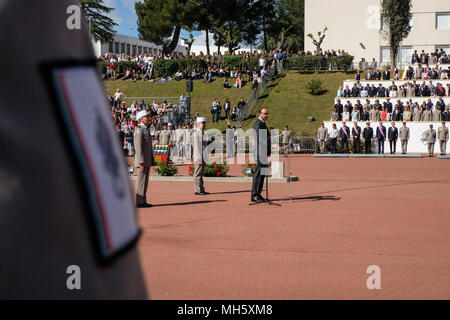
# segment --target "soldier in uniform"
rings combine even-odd
[[[287,125],[286,125],[284,130],[281,135],[282,141],[281,141],[284,153],[284,156],[287,157],[289,153],[289,148],[291,141],[291,132],[288,127]]]
[[[189,162],[192,158],[192,146],[193,136],[192,138],[193,133],[193,129],[192,129],[190,124],[187,124],[186,128],[184,132],[185,135],[183,141],[184,145],[183,146],[184,150],[184,154],[185,158],[189,160]]]
[[[399,132],[399,136],[401,143],[402,150],[402,154],[406,154],[407,153],[407,149],[408,141],[410,137],[410,131],[408,127],[407,128],[406,123],[404,120],[402,127],[400,127]]]
[[[197,122],[197,127],[194,131],[193,138],[193,147],[194,155],[193,153],[194,161],[194,187],[195,195],[205,195],[210,194],[205,191],[203,179],[203,175],[205,171],[205,160],[203,154],[204,149],[207,145],[207,139],[204,138],[204,131],[206,127],[206,118],[202,117],[197,117],[196,124]]]
[[[363,132],[363,136],[365,144],[365,152],[366,154],[370,154],[371,153],[372,139],[374,137],[373,130],[370,126],[370,122],[367,122],[366,124],[366,128],[364,128]]]
[[[164,129],[160,131],[158,136],[158,140],[160,145],[169,145],[169,144],[171,140],[171,133],[168,129],[168,124],[166,123],[164,123],[163,128]]]
[[[8,132],[7,139],[2,139],[4,149],[0,157],[0,211],[2,218],[0,225],[0,254],[3,258],[1,263],[0,300],[30,299],[34,300],[99,299],[144,299],[148,297],[137,247],[130,243],[111,261],[102,261],[94,216],[95,210],[90,204],[88,197],[97,198],[94,193],[106,191],[106,197],[112,200],[122,199],[127,212],[110,208],[105,209],[110,221],[122,217],[132,218],[134,201],[127,190],[127,196],[115,194],[113,190],[107,191],[96,186],[91,190],[82,176],[80,163],[74,160],[74,153],[67,128],[56,114],[57,109],[68,110],[61,100],[51,99],[55,89],[52,81],[44,81],[42,63],[50,61],[66,61],[70,59],[88,60],[95,59],[88,24],[83,16],[79,29],[71,30],[65,26],[66,18],[74,19],[66,13],[69,6],[79,5],[79,1],[71,0],[48,1],[2,0],[0,4],[0,31],[1,44],[13,52],[2,67],[3,73],[9,75],[26,73],[26,77],[16,76],[8,77],[8,81],[2,81],[0,114],[2,137]],[[113,179],[118,183],[126,182],[118,189],[128,189],[125,163],[107,112],[98,114],[102,117],[97,121],[87,121],[83,128],[89,129],[84,138],[99,142],[97,151],[79,150],[85,159],[101,157],[95,172],[87,170],[102,180]],[[92,104],[92,111],[107,107],[107,100],[100,78],[96,82],[89,82],[92,86],[87,91],[84,83],[73,83],[67,86],[69,93],[78,90],[80,96],[104,96],[103,103],[98,109]],[[25,43],[19,40],[21,31],[26,33],[34,50],[24,50]],[[97,74],[95,66],[79,68],[81,73]],[[130,229],[120,228],[113,230],[112,238]],[[78,276],[80,287],[70,281]],[[83,108],[76,102],[73,110]],[[28,107],[31,100],[36,108]],[[44,67],[49,73],[54,68]],[[14,108],[3,107],[14,104]],[[74,62],[73,67],[78,68],[78,64]],[[67,68],[72,71],[72,63]]]
[[[440,155],[446,155],[446,146],[447,142],[449,139],[449,130],[445,125],[445,121],[442,121],[442,126],[438,128],[438,134],[437,132],[439,142],[440,144]]]
[[[169,151],[169,158],[172,162],[175,152],[174,151],[176,148],[176,133],[171,122],[168,125],[168,131],[170,132]]]
[[[433,126],[434,125],[430,124],[430,130],[429,128],[426,132],[427,143],[429,156],[432,157],[433,157],[434,153],[434,147],[436,139],[436,132],[433,128]]]
[[[185,129],[181,126],[175,130],[176,145],[178,161],[183,158],[184,154],[183,155],[184,150],[183,146],[184,144],[183,140],[185,135]]]
[[[150,131],[148,127],[149,123],[149,116],[147,111],[144,110],[137,113],[137,119],[139,122],[134,134],[135,148],[135,167],[138,167],[138,174],[136,182],[136,206],[140,208],[152,207],[150,203],[149,205],[146,200],[146,193],[147,193],[150,168],[152,164],[152,139]]]
[[[323,121],[318,129],[317,134],[317,140],[319,143],[320,149],[320,153],[325,153],[325,145],[328,138],[328,130],[329,129],[325,128]]]

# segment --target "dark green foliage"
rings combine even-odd
[[[169,60],[159,59],[155,61],[154,62],[154,69],[156,77],[167,77],[172,75],[176,73],[179,69],[179,65],[177,60]]]
[[[313,95],[319,95],[323,93],[322,84],[322,83],[320,80],[316,79],[312,79],[308,81],[305,86],[309,93]]]
[[[89,24],[89,28],[93,38],[97,41],[104,43],[108,43],[112,41],[116,32],[114,28],[119,25],[106,15],[115,9],[103,5],[103,0],[80,0],[81,8],[84,15],[86,19]]]
[[[385,39],[389,42],[390,48],[391,65],[395,68],[397,65],[397,55],[400,42],[407,37],[411,29],[410,22],[412,17],[411,10],[411,0],[383,0],[381,6],[381,13],[386,29],[382,32]]]
[[[230,70],[234,67],[236,67],[238,69],[240,66],[242,61],[242,57],[240,56],[234,56],[226,55],[228,56],[223,56],[224,64],[224,66],[229,68]]]
[[[341,56],[331,57],[326,58],[322,56],[294,56],[288,58],[288,64],[290,69],[305,71],[308,70],[327,70],[331,67],[336,67],[340,70],[344,70],[346,71],[350,69],[354,56],[348,55]]]

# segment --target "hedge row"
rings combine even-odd
[[[335,56],[326,58],[322,56],[298,56],[290,57],[286,60],[288,60],[289,69],[304,70],[327,70],[333,67],[337,67],[338,69],[342,69],[346,71],[350,69],[353,61],[354,57],[350,55],[345,55],[343,56]]]
[[[346,71],[350,69],[354,57],[349,55],[325,58],[320,56],[296,56],[287,58],[287,68],[299,70],[326,70],[333,66]],[[200,58],[181,58],[183,59],[169,60],[159,59],[154,62],[154,71],[156,77],[166,77],[174,75],[179,70],[186,70],[189,72],[193,69],[199,68],[202,71],[207,68],[206,62]],[[239,70],[245,69],[244,65],[247,64],[247,68],[258,68],[259,57],[249,57],[245,62],[242,56],[223,56],[223,62],[224,66],[229,68],[230,70],[235,67]],[[123,74],[128,69],[133,70],[138,70],[138,64],[133,61],[121,61],[116,64],[116,73]],[[109,66],[109,62],[102,62],[100,66],[102,73],[106,73],[106,71]]]

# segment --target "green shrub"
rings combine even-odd
[[[182,71],[187,70],[188,72],[192,71],[193,68],[198,68],[201,70],[207,67],[207,66],[204,60],[200,58],[182,58],[184,59],[179,59],[177,60],[179,68]]]
[[[230,70],[235,67],[238,69],[239,69],[242,62],[242,56],[232,56],[228,55],[223,57],[225,69],[227,66]]]
[[[229,170],[229,165],[228,167],[225,161],[223,164],[215,164],[217,163],[210,164],[206,164],[205,168],[205,172],[204,176],[207,177],[226,177],[227,173]]]
[[[177,175],[178,170],[174,165],[170,165],[165,161],[163,162],[161,162],[159,167],[155,169],[159,176],[174,176],[176,173]]]
[[[319,95],[323,93],[322,84],[322,83],[320,80],[316,79],[310,79],[306,84],[306,86],[305,86],[309,93],[313,95]]]
[[[349,70],[353,61],[354,57],[350,55],[345,55],[343,56],[339,56],[326,58],[322,56],[294,56],[288,58],[288,62],[289,68],[303,71],[308,70],[312,70],[329,69],[332,65],[336,65],[340,69],[342,69],[346,71]]]
[[[169,60],[159,59],[155,61],[154,62],[154,70],[156,77],[167,77],[175,74],[179,69],[179,65],[178,60]]]

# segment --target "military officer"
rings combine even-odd
[[[166,123],[164,123],[163,128],[163,130],[159,131],[158,140],[160,145],[169,145],[171,138],[171,133],[168,129],[168,124]]]
[[[204,138],[205,134],[204,131],[206,127],[206,117],[197,117],[196,122],[197,126],[194,131],[193,138],[194,176],[194,187],[195,195],[205,195],[210,194],[205,191],[203,179],[203,175],[205,171],[205,161],[203,153],[207,145],[207,139]]]
[[[281,135],[281,141],[284,153],[284,156],[287,157],[289,152],[289,148],[291,141],[291,132],[288,127],[287,125],[286,125],[284,130]]]
[[[433,128],[433,126],[434,125],[430,124],[430,129],[427,130],[426,133],[428,149],[429,156],[432,157],[433,157],[434,153],[434,147],[436,139],[436,132]]]
[[[445,121],[442,121],[442,126],[438,128],[438,133],[437,131],[438,138],[440,145],[440,155],[446,155],[446,146],[447,142],[449,139],[449,131],[447,127],[445,125]]]
[[[186,128],[184,132],[185,135],[183,140],[184,146],[184,157],[190,161],[192,158],[192,146],[193,136],[192,138],[193,133],[193,129],[192,129],[190,124],[187,124]]]
[[[325,153],[325,144],[328,138],[328,130],[329,129],[325,128],[323,121],[317,132],[317,141],[319,142],[320,148],[320,153]]]
[[[138,174],[136,182],[136,206],[139,208],[151,207],[151,205],[147,203],[146,198],[150,169],[152,162],[152,139],[150,131],[148,127],[150,121],[148,112],[144,110],[137,113],[137,119],[139,124],[136,128],[134,135],[135,151],[135,167],[138,167]]]
[[[407,128],[406,123],[404,120],[402,127],[400,127],[399,132],[399,138],[401,142],[402,152],[402,154],[406,154],[407,153],[407,149],[408,141],[410,137],[410,131],[408,127]]]
[[[169,150],[169,159],[172,160],[175,153],[174,150],[176,146],[176,133],[171,122],[168,125],[168,129],[170,133]]]
[[[175,136],[177,153],[178,161],[183,158],[184,154],[183,155],[184,150],[183,146],[184,144],[183,140],[185,135],[185,129],[181,126],[175,130]]]

